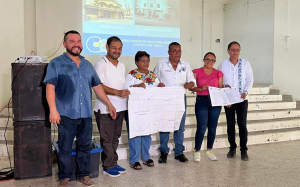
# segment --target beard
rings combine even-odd
[[[78,46],[75,47],[69,48],[68,47],[66,48],[67,52],[73,56],[79,56],[82,50],[83,49]],[[79,50],[79,52],[75,53],[72,51],[74,48],[78,48]]]
[[[118,58],[122,55],[119,53],[108,53],[109,57],[113,59],[114,60],[118,60]]]

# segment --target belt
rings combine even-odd
[[[210,98],[210,95],[197,95],[197,98]]]

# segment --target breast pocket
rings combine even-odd
[[[186,71],[182,71],[181,69],[180,76],[180,82],[183,83],[187,82],[187,75]]]

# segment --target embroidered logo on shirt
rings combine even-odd
[[[170,70],[164,70],[167,72],[173,72]]]
[[[181,71],[184,72],[186,71],[186,67],[181,67]]]

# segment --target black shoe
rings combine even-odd
[[[248,151],[241,151],[241,159],[244,161],[248,161],[249,159],[247,152]]]
[[[167,159],[168,153],[164,152],[161,152],[160,158],[159,158],[158,162],[161,163],[167,163]]]
[[[184,154],[180,154],[180,155],[175,156],[175,159],[180,161],[181,162],[187,162],[188,160],[185,156]]]
[[[233,158],[234,157],[236,153],[236,149],[230,149],[230,150],[227,155],[227,158]]]

